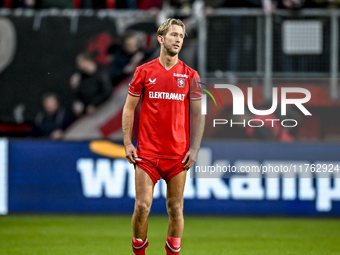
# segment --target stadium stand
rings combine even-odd
[[[71,92],[67,85],[67,79],[75,70],[73,60],[78,53],[85,51],[94,54],[96,62],[108,71],[111,55],[107,53],[111,44],[119,45],[124,34],[129,29],[139,32],[144,46],[147,50],[145,60],[150,59],[157,50],[157,41],[154,33],[160,18],[175,16],[184,17],[187,23],[189,36],[180,56],[185,62],[198,69],[203,76],[210,78],[223,78],[234,84],[242,86],[242,78],[252,78],[256,105],[260,105],[266,90],[259,85],[266,81],[258,81],[266,77],[290,79],[289,86],[302,86],[311,92],[312,98],[308,104],[313,114],[313,118],[303,118],[298,130],[293,134],[297,140],[329,140],[339,134],[338,124],[328,120],[333,118],[327,111],[334,112],[339,106],[336,82],[339,70],[339,52],[336,34],[336,22],[339,23],[339,15],[336,9],[321,9],[315,7],[328,7],[329,2],[300,1],[299,9],[304,4],[302,10],[285,10],[286,6],[280,1],[270,19],[263,13],[261,1],[240,1],[237,6],[224,1],[206,1],[205,19],[198,18],[197,13],[203,13],[199,8],[199,1],[186,1],[185,4],[174,1],[124,1],[119,3],[113,0],[99,1],[74,0],[73,5],[76,10],[40,10],[8,9],[14,6],[14,0],[3,0],[0,4],[6,8],[1,10],[2,19],[9,21],[15,29],[17,37],[16,59],[25,59],[27,63],[15,61],[1,73],[0,80],[3,87],[1,112],[2,134],[12,136],[23,136],[28,135],[27,125],[32,122],[39,109],[39,104],[32,102],[34,91],[40,95],[49,90],[56,91],[70,110],[72,101]],[[108,128],[120,118],[111,114],[110,120],[97,133],[110,138],[114,132]],[[13,110],[23,108],[19,105],[24,105],[23,121],[19,123],[14,117]],[[132,5],[148,11],[133,10],[128,16],[123,16]],[[23,87],[16,75],[18,71],[27,82],[27,86]],[[18,96],[10,89],[13,84],[20,87],[21,92]],[[232,108],[230,98],[226,97],[225,107]],[[35,58],[41,59],[46,65],[37,65]],[[304,31],[304,36],[299,38],[296,31]],[[59,46],[51,51],[50,46],[58,42]],[[279,87],[288,83],[272,82]],[[45,84],[51,84],[48,89],[37,84]],[[270,47],[269,51],[267,38],[271,38]],[[87,6],[97,10],[83,9]],[[267,30],[268,24],[272,26],[272,30]],[[34,37],[34,32],[38,32],[38,37]],[[163,6],[161,11],[155,10]],[[248,9],[237,8],[244,6]],[[119,130],[118,126],[113,129]]]

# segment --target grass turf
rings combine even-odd
[[[181,255],[300,255],[304,254],[313,255],[331,255],[340,254],[340,219],[269,218],[201,217],[186,216]],[[27,255],[117,255],[132,254],[130,242],[131,238],[130,216],[91,216],[73,215],[69,216],[33,215],[12,215],[0,217],[0,255],[14,254]],[[147,248],[147,255],[165,255],[164,247],[167,227],[167,218],[163,216],[150,216],[149,223],[149,232],[148,237],[151,245]]]

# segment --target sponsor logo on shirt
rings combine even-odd
[[[184,78],[177,78],[177,84],[179,88],[184,88],[185,86],[186,79]]]
[[[181,77],[188,78],[189,76],[190,75],[182,74],[174,73],[173,75],[176,77]]]
[[[149,80],[150,84],[156,84],[156,78],[152,80],[150,77]]]
[[[184,101],[185,95],[185,94],[176,93],[160,92],[150,91],[149,94],[149,98],[161,99],[172,100]]]

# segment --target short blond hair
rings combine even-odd
[[[185,26],[183,22],[179,19],[169,18],[158,28],[157,33],[157,35],[165,36],[167,32],[168,32],[171,25],[177,25],[182,27],[183,31],[183,35],[185,36],[186,34],[185,30]]]

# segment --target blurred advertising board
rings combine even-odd
[[[196,214],[261,215],[321,215],[336,216],[340,215],[340,168],[340,145],[334,144],[301,143],[285,144],[279,143],[231,142],[203,142],[197,162],[188,175],[185,192],[185,213]],[[0,140],[0,214],[19,212],[92,213],[133,213],[135,192],[134,185],[134,168],[124,158],[124,146],[107,141],[77,142],[61,142],[22,140]],[[152,213],[166,213],[165,201],[166,185],[162,180],[155,188]]]

